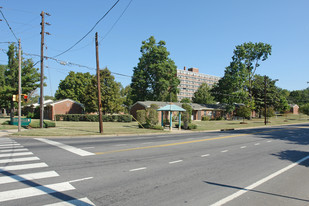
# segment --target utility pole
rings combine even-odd
[[[267,116],[266,118],[267,114],[267,106],[266,101],[267,87],[267,78],[265,74],[264,79],[264,106],[265,104],[264,111],[265,112],[264,115],[265,120],[264,118],[264,123],[266,126],[267,122]]]
[[[45,14],[49,16],[51,16],[47,13],[43,13],[45,12],[43,10],[40,15],[41,15],[42,19],[41,24],[41,60],[41,71],[40,88],[40,128],[43,128],[44,126],[43,119],[44,121],[44,40],[45,28],[45,24],[44,18]],[[47,31],[46,34],[50,35]],[[48,23],[46,23],[47,25],[51,25]]]
[[[96,55],[96,59],[97,75],[97,80],[98,96],[98,104],[99,120],[99,129],[101,134],[103,134],[103,123],[102,119],[101,102],[101,96],[100,79],[100,75],[99,62],[98,45],[98,34],[96,31],[95,35],[95,39]]]
[[[21,96],[22,92],[21,83],[21,42],[20,38],[18,42],[19,52],[19,61],[18,78],[18,132],[22,131],[21,130]]]

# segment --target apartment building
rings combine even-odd
[[[180,80],[180,84],[178,85],[179,93],[177,97],[178,97],[178,101],[180,101],[184,98],[188,98],[192,99],[193,95],[198,89],[201,84],[206,82],[210,87],[219,81],[220,77],[215,76],[206,74],[199,73],[199,69],[197,68],[188,68],[188,71],[185,66],[183,70],[177,70],[177,76]]]

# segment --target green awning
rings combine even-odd
[[[174,104],[170,105],[167,105],[162,107],[157,110],[158,111],[184,111],[182,112],[186,111],[186,110],[176,105],[172,105]]]

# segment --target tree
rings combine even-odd
[[[91,84],[91,79],[94,77],[89,72],[85,73],[78,72],[76,73],[72,71],[71,70],[64,80],[61,80],[57,90],[55,94],[55,98],[59,100],[60,99],[64,99],[68,98],[73,100],[84,104],[85,102],[85,98],[83,97],[87,96],[88,91],[86,89],[89,84]]]
[[[188,128],[188,124],[191,123],[192,107],[188,104],[184,103],[183,105],[182,103],[182,108],[183,108],[187,111],[183,112],[183,114],[182,118],[184,125],[184,129],[187,129]]]
[[[300,111],[305,114],[308,115],[309,115],[309,103],[307,103],[305,104],[300,107]]]
[[[271,45],[263,43],[254,43],[251,42],[236,46],[230,65],[226,67],[225,74],[223,78],[219,80],[218,84],[213,87],[212,92],[216,100],[227,104],[228,111],[234,109],[233,103],[244,103],[252,109],[254,109],[255,103],[252,94],[252,88],[253,78],[255,74],[256,70],[260,65],[260,61],[265,61],[271,53]]]
[[[199,87],[197,91],[195,92],[193,97],[192,100],[194,103],[205,104],[210,104],[214,103],[214,98],[211,93],[210,90],[211,89],[208,85],[207,83],[202,83]]]
[[[191,102],[190,98],[186,98],[188,97],[181,99],[181,101],[179,102],[184,103],[191,103]]]
[[[101,98],[102,110],[103,114],[111,113],[117,113],[122,110],[122,100],[120,97],[120,91],[121,85],[120,83],[115,81],[113,76],[110,71],[106,68],[100,71],[101,96]],[[84,104],[86,112],[96,112],[98,111],[97,90],[97,77],[93,76],[91,80],[91,83],[87,86],[86,91],[88,92],[84,94],[85,103]]]
[[[288,98],[289,103],[294,104],[298,104],[296,105],[302,106],[304,104],[309,102],[309,88],[302,90],[297,90],[290,92],[290,94]]]
[[[156,42],[155,38],[152,35],[150,38],[142,42],[142,45],[140,51],[142,55],[139,59],[138,67],[134,67],[132,80],[131,87],[132,89],[131,98],[133,102],[140,101],[150,100],[155,101],[177,101],[177,95],[178,91],[177,87],[181,81],[176,77],[177,72],[177,68],[173,60],[169,58],[170,53],[167,50],[165,46],[166,43],[163,41]]]
[[[130,85],[126,86],[125,88],[121,88],[120,93],[122,99],[124,110],[125,108],[125,112],[129,113],[130,106],[132,106],[133,102],[131,98],[131,96],[132,90]]]
[[[289,109],[288,103],[287,100],[287,95],[288,95],[287,91],[280,88],[275,85],[276,81],[266,76],[266,100],[267,105],[273,107],[273,109],[277,111],[282,113]],[[264,101],[265,97],[265,77],[259,75],[255,75],[254,80],[252,86],[252,95],[255,100],[255,109],[259,114],[260,119],[262,114],[262,109],[266,106]]]
[[[249,107],[245,106],[240,106],[237,110],[237,116],[243,117],[243,123],[244,121],[245,118],[249,118],[251,115],[251,109]]]
[[[3,67],[5,68],[4,73],[4,80],[5,81],[1,80],[4,85],[0,91],[1,92],[0,97],[1,95],[1,103],[0,107],[6,108],[11,107],[11,119],[14,115],[14,103],[12,100],[12,96],[18,94],[18,53],[17,49],[14,44],[11,44],[7,53],[8,57],[8,65]],[[33,61],[30,59],[26,59],[22,58],[21,67],[21,75],[22,77],[21,82],[22,90],[23,94],[29,94],[40,86],[40,75],[37,68],[34,68]]]

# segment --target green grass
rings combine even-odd
[[[62,121],[58,121],[55,128],[33,129],[28,129],[23,131],[19,133],[15,133],[14,135],[23,136],[77,136],[100,135],[99,130],[99,122],[80,122]],[[200,131],[239,128],[260,127],[264,126],[264,119],[254,119],[252,120],[245,120],[246,124],[240,124],[241,120],[232,120],[228,121],[224,120],[216,121],[193,121],[192,123],[197,124],[197,129],[191,131]],[[104,135],[112,135],[135,134],[158,133],[166,132],[168,131],[146,129],[142,129],[138,128],[137,122],[124,123],[120,122],[103,122],[103,129]],[[269,126],[298,123],[309,122],[309,117],[306,115],[289,115],[286,117],[274,117],[269,119],[270,123],[266,124]],[[0,129],[17,129],[17,126],[5,125],[0,125]],[[5,121],[10,119],[8,118],[0,118],[0,124]],[[36,119],[32,119],[32,122],[37,124],[40,121]],[[174,131],[178,131],[175,128]]]
[[[2,123],[6,122],[4,121],[8,121],[11,119],[7,117],[0,117],[0,130],[15,129],[19,128],[18,127],[14,125],[2,125]]]
[[[199,131],[210,130],[231,129],[256,127],[260,127],[265,126],[264,122],[264,118],[259,119],[258,118],[250,120],[245,120],[245,124],[241,124],[239,123],[244,121],[242,120],[231,120],[225,121],[227,120],[213,121],[194,121],[192,122],[198,126],[196,130]],[[281,116],[269,118],[268,121],[271,123],[267,123],[267,126],[271,126],[289,124],[300,123],[305,122],[309,122],[309,117],[306,115],[288,115],[287,117],[285,116]]]

